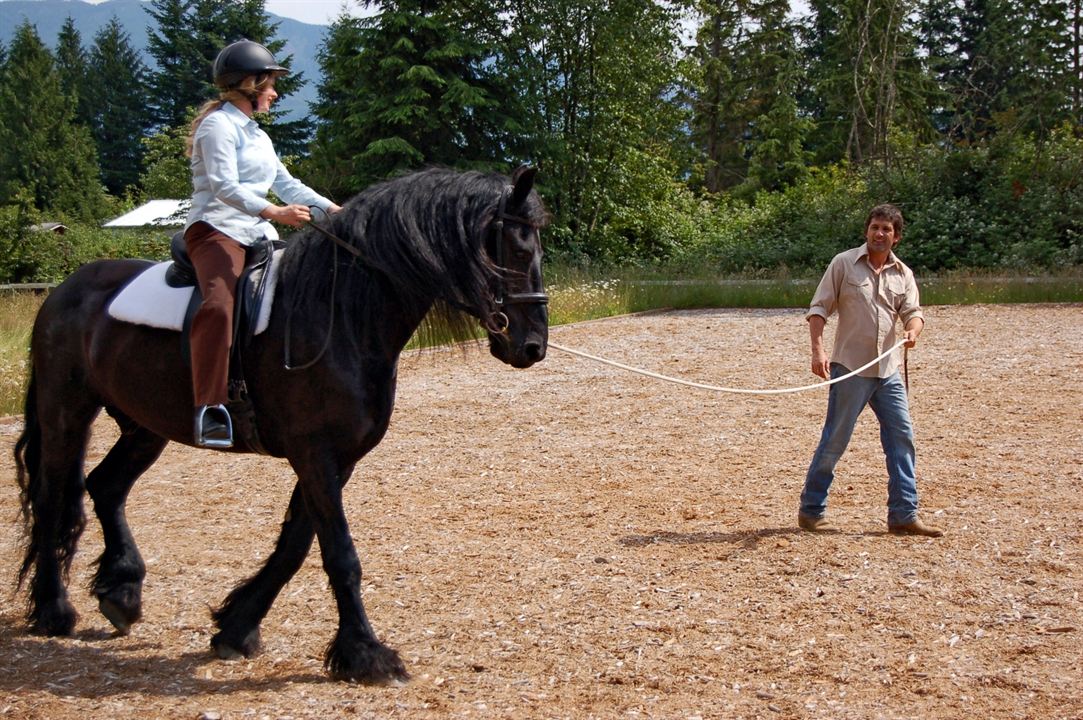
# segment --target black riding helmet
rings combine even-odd
[[[232,88],[246,77],[253,75],[273,74],[282,75],[288,72],[286,68],[278,64],[269,50],[257,42],[246,40],[241,40],[228,45],[220,51],[213,64],[213,78],[215,85],[223,89]]]

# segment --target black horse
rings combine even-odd
[[[545,358],[549,319],[542,282],[539,232],[548,216],[533,186],[535,170],[520,168],[511,177],[435,169],[404,176],[367,189],[327,220],[322,232],[313,227],[295,234],[284,253],[269,327],[247,345],[242,356],[260,440],[270,455],[287,458],[298,477],[276,546],[262,568],[230,593],[213,617],[218,629],[211,642],[218,657],[250,656],[259,649],[259,627],[281,589],[300,567],[316,536],[338,609],[339,627],[325,654],[325,666],[334,678],[378,683],[408,678],[398,653],[379,642],[364,612],[360,592],[361,568],[343,511],[342,490],[358,461],[382,440],[392,414],[399,354],[424,320],[450,329],[454,338],[472,335],[478,318],[487,330],[491,354],[514,367],[525,368]],[[169,440],[192,445],[192,388],[178,333],[116,321],[106,314],[111,298],[149,263],[135,260],[93,262],[79,269],[47,297],[34,324],[24,430],[14,448],[27,540],[18,584],[30,577],[27,620],[32,631],[54,636],[71,634],[78,617],[64,586],[84,523],[83,492],[88,491],[105,543],[90,586],[102,612],[122,635],[139,619],[145,566],[125,519],[125,500],[136,479],[154,463]],[[102,408],[119,423],[121,436],[100,464],[84,477],[84,460],[91,424]],[[292,354],[294,369],[285,368],[284,354]],[[234,451],[248,452],[242,437]]]

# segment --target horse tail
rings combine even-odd
[[[16,479],[20,492],[20,505],[25,534],[28,539],[25,558],[18,573],[18,585],[21,587],[33,563],[37,548],[32,538],[32,498],[38,494],[41,478],[40,466],[41,454],[41,427],[37,416],[36,387],[36,376],[31,358],[29,364],[29,379],[24,408],[24,425],[23,430],[14,447],[14,458],[16,469]]]
[[[20,492],[20,507],[26,541],[25,555],[17,576],[17,586],[22,587],[43,547],[54,546],[62,572],[67,575],[80,537],[85,527],[86,520],[82,502],[82,486],[69,487],[67,479],[53,478],[42,472],[42,428],[38,412],[38,390],[32,355],[29,364],[29,377],[24,408],[24,428],[14,447],[16,479]],[[49,487],[54,482],[61,482],[63,487]],[[44,538],[42,534],[50,534],[50,538]]]

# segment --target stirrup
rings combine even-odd
[[[233,434],[231,418],[226,408],[220,404],[199,406],[196,410],[194,422],[194,442],[197,447],[224,449],[233,447]]]

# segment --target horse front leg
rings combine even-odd
[[[214,611],[212,615],[219,629],[211,641],[215,652],[221,659],[235,659],[241,656],[250,657],[260,650],[260,625],[280,591],[300,568],[309,552],[316,531],[308,516],[299,484],[294,488],[285,518],[274,550],[262,569],[231,592],[218,610]]]
[[[388,684],[406,681],[409,677],[397,652],[381,643],[377,638],[367,618],[360,595],[361,567],[349,530],[342,503],[342,488],[349,476],[335,464],[329,453],[322,455],[312,451],[306,458],[290,461],[297,473],[305,504],[319,540],[324,569],[328,576],[338,609],[339,621],[338,632],[325,651],[325,667],[333,678],[373,684]]]
[[[136,480],[157,460],[168,441],[113,411],[109,411],[121,427],[122,435],[106,456],[87,477],[86,486],[103,533],[104,548],[97,562],[97,570],[91,583],[92,591],[99,601],[99,609],[121,635],[126,635],[132,625],[141,618],[141,592],[146,569],[126,520],[125,507],[128,495]]]

